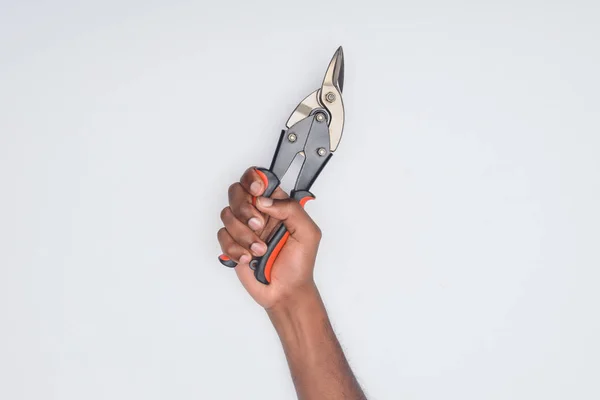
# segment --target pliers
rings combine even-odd
[[[321,86],[301,101],[292,113],[281,133],[270,168],[256,168],[256,171],[263,181],[266,189],[262,196],[270,197],[278,186],[295,158],[299,155],[304,159],[290,196],[304,206],[306,202],[315,198],[309,190],[312,185],[339,145],[344,127],[344,108],[342,98],[344,78],[344,60],[342,47],[340,45],[330,62]],[[289,232],[281,223],[267,241],[267,252],[262,256],[253,258],[249,264],[257,280],[264,284],[269,284],[271,280],[271,273],[274,262],[289,236]],[[218,260],[227,267],[235,267],[237,264],[223,253]]]

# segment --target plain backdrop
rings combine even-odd
[[[501,2],[387,1],[289,2],[277,1],[1,1],[0,12],[0,399],[292,399],[295,395],[278,339],[265,314],[242,289],[233,272],[217,263],[219,212],[226,204],[226,189],[250,165],[268,166],[283,124],[299,101],[318,86],[336,46],[344,45],[346,128],[337,152],[313,188],[318,200],[307,207],[324,232],[315,274],[335,329],[358,378],[371,399],[600,399],[600,228],[600,49],[600,6],[594,1],[505,1]]]

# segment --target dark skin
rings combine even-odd
[[[260,197],[266,188],[254,168],[248,168],[239,181],[229,187],[229,206],[223,209],[221,216],[224,226],[217,234],[223,253],[239,264],[235,269],[239,279],[252,298],[265,309],[279,336],[286,356],[298,397],[302,400],[361,400],[366,398],[351,370],[332,328],[313,276],[316,256],[321,236],[321,230],[300,205],[278,187],[271,198]],[[253,256],[262,256],[266,250],[265,240],[280,222],[284,223],[291,235],[279,254],[273,266],[270,285],[264,285],[256,280],[248,264]],[[252,205],[252,196],[258,196],[256,206]]]

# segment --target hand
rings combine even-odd
[[[225,227],[219,230],[218,237],[223,253],[239,264],[235,269],[240,281],[255,301],[268,310],[299,293],[310,291],[314,288],[313,272],[316,255],[321,237],[321,232],[319,228],[297,201],[290,199],[282,189],[277,188],[271,198],[258,197],[255,207],[252,203],[253,196],[260,196],[265,190],[264,183],[253,168],[249,168],[243,175],[239,182],[232,184],[229,189],[229,206],[224,208],[220,215]],[[270,285],[265,285],[257,281],[253,272],[248,265],[253,256],[262,256],[266,251],[266,240],[281,221],[285,224],[290,236],[277,257],[272,269]]]

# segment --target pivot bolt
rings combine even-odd
[[[315,117],[318,122],[322,122],[325,121],[325,115],[322,113],[317,113],[315,116]]]
[[[332,92],[328,92],[325,97],[327,102],[332,103],[336,100],[336,97],[334,93]]]
[[[289,142],[293,143],[294,142],[297,140],[297,135],[294,133],[289,133],[288,137],[287,137]]]
[[[257,264],[258,266],[258,261],[255,259],[254,259],[249,263],[249,267],[253,270],[256,270]]]
[[[323,155],[324,157],[327,153],[326,149],[322,147],[321,147],[317,150],[317,154],[322,157]]]

